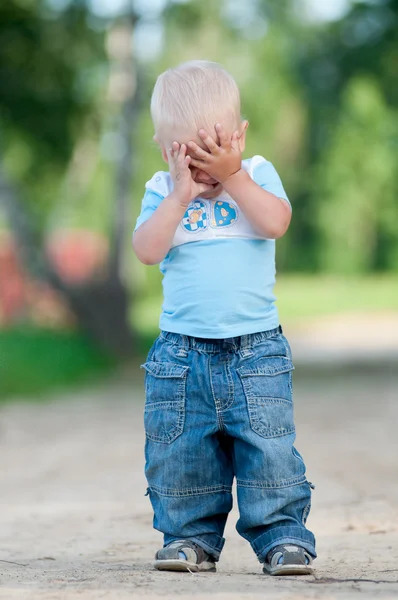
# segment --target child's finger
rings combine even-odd
[[[207,166],[207,163],[203,161],[195,159],[191,157],[190,164],[190,165],[200,169],[203,170],[205,170]]]
[[[179,149],[178,158],[181,163],[183,163],[186,156],[186,154],[187,148],[185,144],[182,144]]]
[[[223,127],[219,122],[215,126],[216,133],[217,133],[220,144],[223,148],[227,148],[231,145],[231,141],[228,137]]]
[[[171,162],[174,158],[174,154],[172,148],[166,148],[166,154],[168,158],[168,161]]]
[[[213,186],[209,184],[200,183],[199,185],[198,183],[199,193],[200,194],[207,192],[213,190]]]
[[[198,158],[204,160],[208,157],[209,153],[204,150],[194,142],[190,141],[189,143],[188,141],[188,146],[189,150],[193,152]]]
[[[203,141],[206,145],[209,150],[211,154],[217,153],[219,149],[219,147],[210,135],[203,129],[199,130],[198,134]]]

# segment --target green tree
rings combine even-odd
[[[376,269],[396,269],[397,257],[398,222],[393,198],[398,186],[398,177],[393,158],[396,154],[398,93],[396,84],[398,73],[398,0],[386,0],[382,2],[353,2],[347,14],[337,22],[320,26],[302,25],[300,34],[296,39],[296,52],[293,58],[293,69],[300,80],[308,115],[306,180],[307,184],[300,201],[302,215],[300,229],[303,234],[298,249],[298,255],[301,260],[306,247],[312,254],[312,268],[344,272],[369,271]]]
[[[107,350],[116,355],[126,355],[133,349],[128,320],[128,303],[127,292],[121,273],[122,245],[129,192],[132,161],[131,137],[140,95],[135,94],[134,66],[130,50],[121,55],[117,48],[112,59],[126,86],[113,119],[123,151],[115,165],[115,200],[110,229],[110,257],[104,276],[80,286],[68,284],[54,270],[46,259],[42,239],[51,211],[58,201],[65,173],[74,157],[75,147],[91,127],[99,138],[101,128],[104,90],[107,83],[108,62],[105,52],[105,22],[90,28],[93,18],[83,1],[75,0],[59,11],[51,10],[44,1],[37,0],[27,4],[14,0],[0,7],[0,122],[4,132],[2,155],[0,159],[0,201],[5,209],[9,224],[18,240],[20,253],[28,267],[38,276],[46,280],[64,296],[82,328],[87,331]],[[130,38],[121,48],[130,48],[131,32],[136,16],[132,11],[126,16],[122,28]],[[124,31],[116,31],[120,39]]]
[[[398,140],[398,113],[387,106],[377,82],[373,79],[356,77],[351,81],[344,94],[339,121],[327,147],[321,155],[314,180],[313,193],[318,200],[315,222],[319,237],[319,265],[322,270],[349,273],[368,272],[378,268],[398,268],[398,264],[392,264],[389,254],[396,253],[396,239],[393,234],[398,218],[398,208],[396,200],[398,190],[395,169],[396,160],[394,150]]]

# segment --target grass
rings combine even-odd
[[[67,333],[24,328],[25,329],[0,330],[0,401],[14,397],[36,397],[82,382],[88,382],[109,371],[113,365],[112,361],[103,355],[93,343],[81,334],[71,332]],[[398,278],[384,277],[348,278],[319,276],[279,276],[276,291],[281,322],[290,325],[318,317],[342,313],[377,313],[389,311],[398,311]],[[136,350],[137,354],[145,355],[158,332],[158,320],[161,307],[161,297],[143,297],[133,308],[133,320],[140,337]]]
[[[373,313],[391,311],[398,311],[398,278],[390,276],[352,277],[293,275],[280,275],[276,286],[277,304],[281,321],[289,324],[318,317],[343,313]],[[158,322],[162,299],[158,296],[141,299],[134,308],[133,319],[137,330],[145,337],[155,336],[158,329]]]
[[[83,335],[70,332],[66,333],[26,328],[26,329],[0,330],[0,401],[12,397],[36,397],[55,390],[64,389],[66,386],[89,380],[111,369],[112,361],[106,357]]]
[[[296,276],[281,276],[276,286],[277,303],[281,319],[291,321],[344,313],[374,313],[390,311],[398,311],[398,278],[389,276],[356,277],[304,276],[294,275]]]

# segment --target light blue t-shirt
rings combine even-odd
[[[160,321],[161,330],[197,337],[221,339],[269,330],[278,327],[279,321],[273,291],[275,280],[275,240],[266,239],[257,234],[235,201],[223,190],[218,198],[211,200],[197,198],[191,202],[176,231],[170,250],[160,265],[163,276],[163,291],[164,299]],[[170,194],[174,187],[169,172],[157,172],[147,184],[141,212],[135,230],[152,215],[164,198]],[[242,161],[242,166],[261,187],[279,197],[288,200],[279,176],[271,163],[260,156]]]

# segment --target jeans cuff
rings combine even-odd
[[[260,561],[261,562],[265,562],[268,552],[277,545],[289,543],[302,547],[309,552],[314,559],[317,556],[315,548],[315,536],[307,529],[294,526],[290,527],[284,527],[276,527],[262,534],[252,542],[252,547]]]
[[[165,546],[176,540],[182,540],[187,539],[194,542],[200,546],[209,554],[213,557],[216,562],[218,561],[225,542],[225,538],[220,537],[216,534],[205,534],[197,536],[181,537],[176,537],[168,535],[164,535],[164,544]]]

